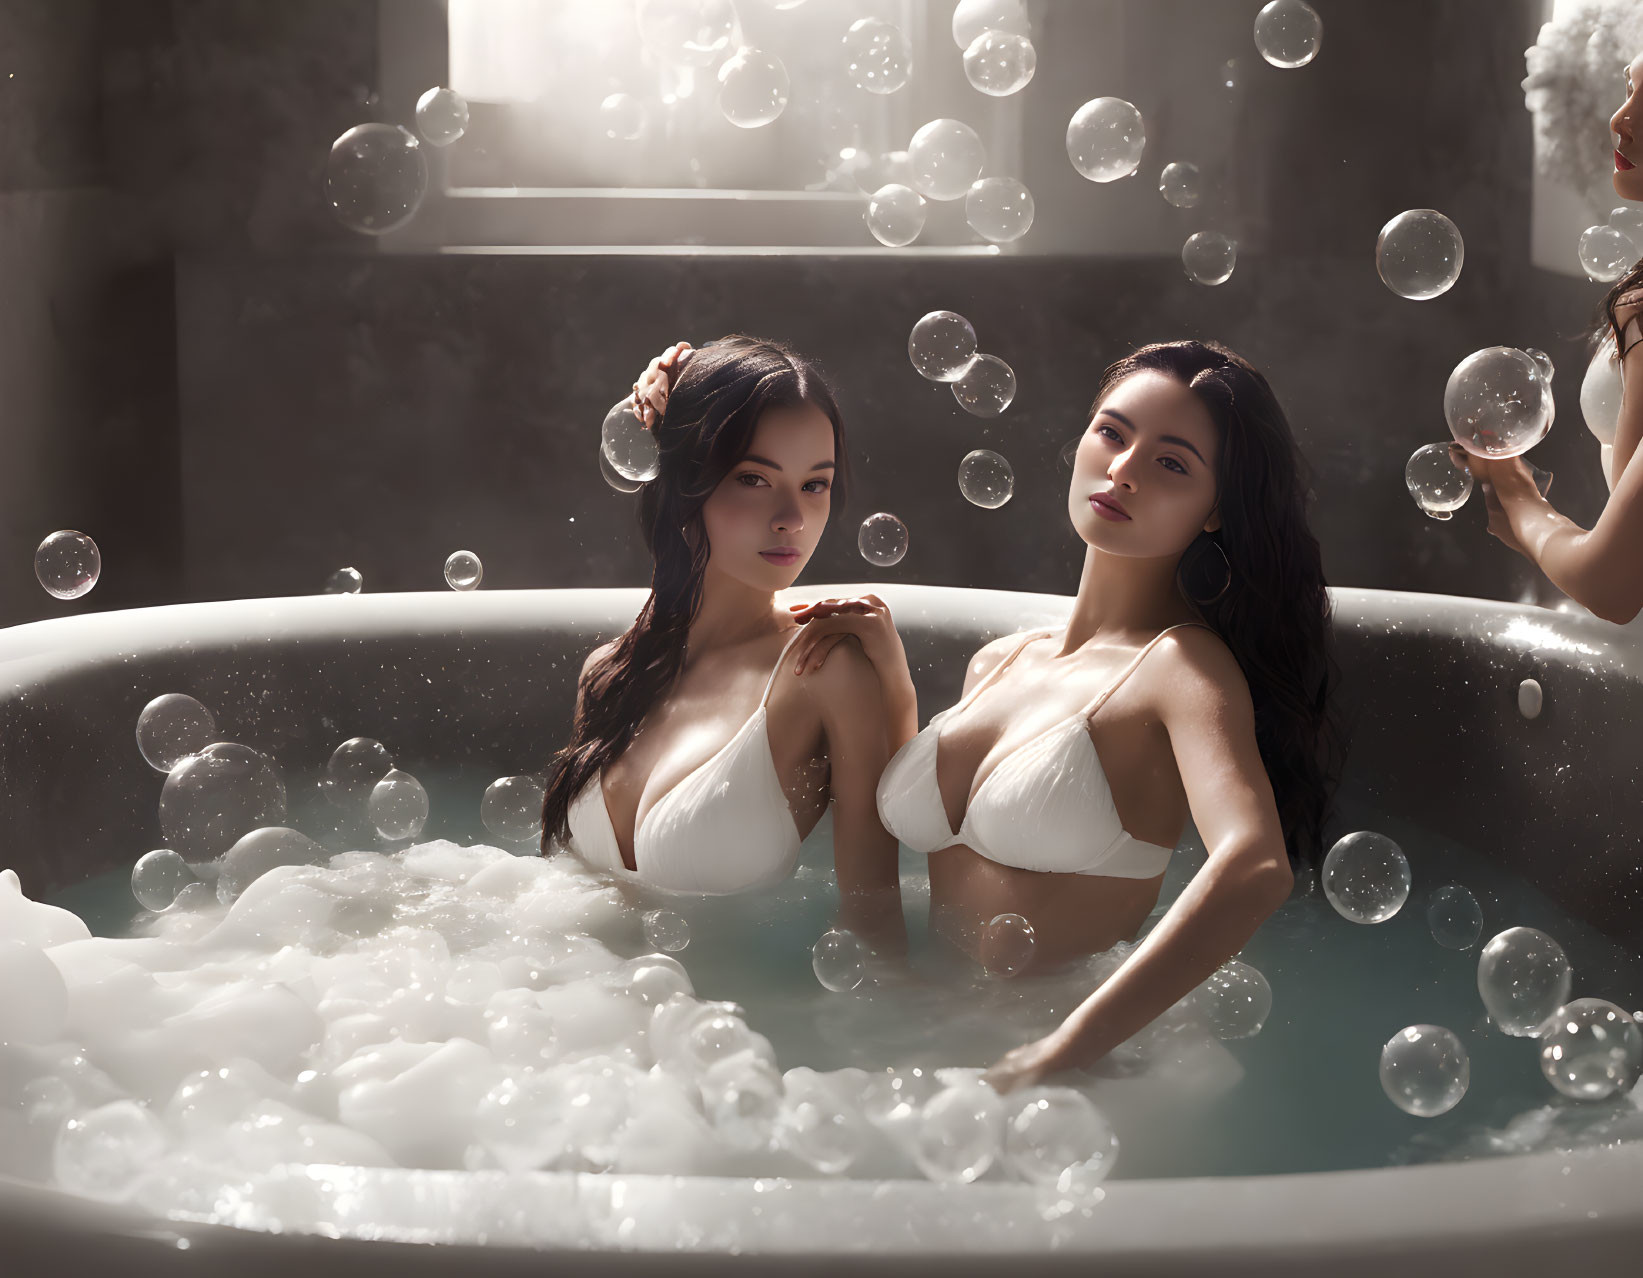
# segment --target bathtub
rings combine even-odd
[[[1413,1166],[1310,1174],[1112,1181],[1096,1211],[1045,1224],[1028,1185],[533,1174],[290,1167],[228,1200],[202,1185],[196,1209],[159,1216],[0,1178],[0,1244],[11,1274],[117,1264],[121,1273],[364,1274],[537,1272],[563,1260],[599,1272],[886,1272],[998,1273],[1000,1268],[1148,1274],[1382,1274],[1397,1264],[1425,1272],[1527,1273],[1574,1264],[1632,1269],[1643,1242],[1643,1140],[1595,1148]],[[341,736],[365,733],[395,740],[398,766],[454,768],[486,779],[539,764],[567,717],[580,656],[631,620],[644,592],[615,589],[343,596],[239,601],[84,615],[0,631],[0,799],[7,864],[36,898],[129,863],[133,842],[157,846],[156,777],[134,750],[131,732],[141,706],[160,691],[188,690],[283,765],[313,769]],[[1587,617],[1465,599],[1342,589],[1333,593],[1352,749],[1344,793],[1397,808],[1417,824],[1480,848],[1634,953],[1643,953],[1643,791],[1637,780],[1643,718],[1643,645],[1635,633]],[[877,589],[893,607],[927,712],[956,698],[966,655],[990,637],[1064,617],[1066,597],[892,585],[796,590],[795,598]],[[477,838],[477,821],[435,812],[424,837]],[[1545,689],[1544,711],[1531,722],[1518,711],[1517,686],[1531,676]],[[307,1234],[281,1228],[294,1204],[328,1224]],[[661,1226],[646,1204],[664,1204],[690,1227]]]

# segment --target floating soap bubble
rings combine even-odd
[[[1024,1101],[1009,1120],[1005,1129],[1004,1157],[1007,1167],[1022,1179],[1037,1185],[1053,1186],[1070,1166],[1094,1162],[1104,1175],[1116,1162],[1119,1141],[1109,1121],[1082,1093],[1066,1087],[1039,1087],[1008,1099],[1009,1106]]]
[[[1458,279],[1464,263],[1464,242],[1454,222],[1441,212],[1429,209],[1414,209],[1400,213],[1387,222],[1380,232],[1376,247],[1377,271],[1387,287],[1397,295],[1412,300],[1430,300],[1448,291]]]
[[[641,41],[663,61],[682,66],[706,67],[716,61],[727,49],[733,37],[736,19],[731,0],[640,0],[635,13]]]
[[[1003,1146],[1004,1100],[990,1087],[978,1081],[946,1088],[922,1107],[912,1149],[914,1160],[929,1179],[950,1183],[970,1183],[986,1172],[998,1157]]]
[[[871,93],[885,95],[895,92],[907,84],[911,71],[911,54],[905,37],[899,28],[887,22],[871,18],[862,18],[851,24],[843,39],[846,74],[855,85]]]
[[[954,397],[962,408],[974,415],[982,417],[997,416],[1006,410],[1013,400],[1016,388],[1016,380],[1012,368],[999,357],[988,354],[978,354],[960,377],[952,383]]]
[[[1435,941],[1446,948],[1463,951],[1471,948],[1479,940],[1483,923],[1482,911],[1472,893],[1462,885],[1451,884],[1439,888],[1433,893],[1428,905],[1427,918],[1430,931]]]
[[[1007,243],[1018,239],[1030,229],[1035,216],[1035,205],[1030,190],[1014,178],[996,176],[981,179],[972,185],[965,198],[966,220],[973,230],[992,243]]]
[[[775,56],[754,48],[742,48],[718,68],[717,76],[720,87],[719,104],[722,113],[732,124],[745,129],[760,127],[770,123],[780,116],[789,99],[789,77],[784,64]]]
[[[477,555],[468,550],[456,550],[449,555],[443,568],[445,580],[451,589],[462,592],[471,591],[480,585],[483,574],[482,564]]]
[[[1081,175],[1092,181],[1105,183],[1130,176],[1138,168],[1145,145],[1145,128],[1141,113],[1132,103],[1113,97],[1101,97],[1085,103],[1071,117],[1066,136],[1066,147],[1070,160]]]
[[[907,552],[910,540],[907,528],[897,517],[886,512],[879,512],[865,518],[858,532],[858,549],[865,560],[877,567],[889,567],[899,563]]]
[[[522,841],[536,838],[541,833],[541,817],[545,791],[542,782],[533,776],[518,775],[499,778],[488,786],[481,801],[481,819],[486,829],[497,838],[510,841]]]
[[[643,103],[637,98],[627,93],[617,92],[604,98],[600,106],[600,117],[606,136],[612,140],[631,141],[638,140],[644,133],[647,120],[647,113]]]
[[[322,589],[322,593],[342,595],[353,595],[361,592],[363,584],[363,576],[357,569],[350,566],[341,568],[329,575]]]
[[[1271,1012],[1273,997],[1269,982],[1257,968],[1240,960],[1230,959],[1199,986],[1196,992],[1197,1003],[1205,1013],[1212,1031],[1219,1039],[1228,1040],[1252,1037],[1260,1032]]]
[[[1406,464],[1405,474],[1406,486],[1417,507],[1433,519],[1446,520],[1470,498],[1475,483],[1469,469],[1453,461],[1448,443],[1433,443],[1417,449]]]
[[[1459,363],[1449,377],[1444,396],[1444,414],[1453,437],[1472,454],[1493,458],[1518,456],[1543,439],[1551,425],[1551,391],[1534,359],[1518,348],[1495,346],[1474,352]]]
[[[990,450],[980,449],[968,453],[959,465],[958,484],[962,495],[972,504],[987,509],[995,509],[1007,503],[1013,494],[1014,476],[1009,462],[1001,455]]]
[[[1643,1032],[1629,1012],[1601,998],[1580,998],[1557,1008],[1539,1034],[1541,1042],[1540,1063],[1543,1074],[1559,1093],[1578,1101],[1599,1101],[1631,1087],[1643,1066]]]
[[[612,465],[606,453],[601,449],[598,455],[601,475],[608,485],[618,492],[625,494],[637,493],[643,486],[643,482],[630,480],[619,474]]]
[[[60,970],[41,946],[13,938],[0,938],[0,1045],[45,1044],[61,1038],[67,1021],[69,996],[66,983]]]
[[[380,741],[365,737],[356,737],[345,741],[335,749],[327,763],[326,774],[320,781],[321,789],[332,802],[344,808],[365,803],[377,782],[394,768],[392,757]]]
[[[132,893],[137,902],[145,909],[156,912],[169,908],[175,901],[179,892],[189,883],[197,881],[196,876],[181,856],[170,848],[161,848],[145,853],[134,865],[131,878]]]
[[[922,232],[926,216],[926,205],[923,197],[909,187],[898,183],[888,183],[877,190],[870,196],[864,219],[874,237],[881,243],[889,247],[901,247],[911,243]]]
[[[960,51],[967,50],[981,35],[990,30],[1006,32],[1024,37],[1031,37],[1030,20],[1025,0],[960,0],[954,11],[951,27],[954,40]]]
[[[985,927],[981,938],[980,955],[984,969],[994,976],[1012,977],[1022,972],[1032,963],[1036,944],[1036,934],[1030,922],[1022,915],[1015,913],[1001,913],[992,918]]]
[[[193,697],[179,693],[167,693],[150,700],[139,715],[136,727],[136,739],[139,750],[146,762],[157,771],[167,773],[186,757],[203,749],[217,739],[216,724],[211,711]]]
[[[1401,1110],[1418,1117],[1433,1117],[1448,1112],[1465,1096],[1469,1083],[1469,1056],[1459,1038],[1449,1029],[1434,1025],[1422,1024],[1407,1027],[1392,1037],[1382,1049],[1379,1070],[1383,1091]]]
[[[394,768],[373,786],[367,802],[367,811],[370,822],[384,839],[397,840],[415,837],[421,830],[429,814],[429,800],[426,790],[413,775]]]
[[[267,757],[249,746],[231,742],[216,742],[180,761],[166,776],[159,802],[159,819],[165,843],[191,862],[204,862],[219,856],[246,832],[283,821],[286,811],[286,789],[277,769]]]
[[[930,199],[950,200],[962,197],[979,177],[985,162],[985,152],[979,136],[967,125],[955,119],[939,118],[926,123],[913,136],[908,148],[909,161],[912,167],[914,189]]]
[[[973,327],[967,319],[955,312],[940,310],[927,313],[914,326],[909,336],[908,353],[913,366],[926,379],[941,382],[955,382],[963,375],[976,355],[976,337]]]
[[[681,951],[690,944],[690,930],[687,921],[674,911],[658,909],[646,912],[642,919],[643,932],[647,942],[659,951],[673,953]]]
[[[469,108],[465,99],[451,88],[435,87],[426,91],[418,100],[415,112],[417,126],[424,139],[434,146],[448,145],[463,137],[469,122]]]
[[[844,929],[831,929],[819,938],[813,947],[812,962],[815,975],[824,988],[834,992],[845,992],[860,986],[866,974],[866,948],[854,934]]]
[[[1517,705],[1523,717],[1530,720],[1537,719],[1543,709],[1543,690],[1538,681],[1532,678],[1527,678],[1520,683],[1517,694]]]
[[[607,412],[601,427],[601,450],[615,471],[626,480],[647,483],[659,474],[659,450],[655,437],[633,410],[631,398],[623,398]]]
[[[231,903],[254,881],[277,866],[322,864],[329,858],[324,849],[301,832],[288,827],[272,826],[251,831],[238,839],[222,857],[215,893],[221,903]]]
[[[984,31],[965,49],[963,60],[966,75],[973,88],[991,96],[1008,96],[1024,88],[1032,79],[1036,69],[1036,49],[1025,35],[994,29]]]
[[[1568,1002],[1572,984],[1572,968],[1562,946],[1548,934],[1531,927],[1515,927],[1498,933],[1481,951],[1478,968],[1478,990],[1486,1010],[1502,1032],[1515,1037],[1533,1037],[1557,1008]]]
[[[1193,208],[1200,202],[1202,196],[1201,177],[1198,167],[1190,162],[1171,162],[1161,172],[1159,189],[1162,196],[1168,203],[1177,208]]]
[[[1627,236],[1637,248],[1643,249],[1643,207],[1636,205],[1624,205],[1611,210],[1607,223]]]
[[[71,1192],[114,1201],[128,1197],[167,1152],[169,1142],[160,1120],[145,1106],[133,1100],[116,1100],[67,1121],[60,1127],[53,1152],[53,1170],[58,1185]]]
[[[1181,256],[1184,269],[1188,277],[1197,283],[1209,286],[1220,285],[1230,278],[1236,266],[1236,242],[1220,232],[1199,232],[1190,236],[1184,243]]]
[[[830,1092],[818,1087],[809,1090],[801,1097],[790,1097],[781,1109],[774,1131],[776,1143],[822,1173],[832,1175],[845,1171],[861,1153],[864,1135],[861,1125]]]
[[[53,532],[40,543],[35,555],[35,572],[38,580],[48,593],[59,599],[69,599],[81,597],[94,587],[99,577],[101,565],[100,553],[94,541],[83,533],[71,529]]]
[[[417,138],[402,126],[374,123],[351,127],[332,144],[326,167],[326,190],[328,202],[338,220],[350,229],[372,235],[388,233],[407,223],[418,209],[427,189],[428,174],[425,156]]]
[[[1396,914],[1407,899],[1411,881],[1408,862],[1398,845],[1386,836],[1371,831],[1359,831],[1345,836],[1336,842],[1324,859],[1320,877],[1325,896],[1338,913],[1354,923],[1371,924],[1383,922]]]
[[[1259,11],[1254,24],[1254,39],[1258,50],[1266,61],[1275,67],[1291,69],[1306,65],[1317,55],[1321,42],[1322,24],[1318,14],[1302,0],[1272,0]]]
[[[1586,228],[1580,239],[1578,249],[1579,261],[1589,277],[1596,281],[1611,282],[1623,275],[1636,259],[1638,248],[1625,233],[1611,226],[1603,225]]]

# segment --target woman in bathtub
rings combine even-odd
[[[1036,932],[1034,963],[1060,963],[1134,938],[1156,903],[1166,868],[1190,812],[1209,855],[1206,863],[1123,966],[1047,1037],[1009,1053],[987,1076],[1001,1091],[1098,1060],[1195,988],[1241,948],[1291,891],[1295,866],[1314,866],[1339,752],[1329,703],[1333,679],[1329,605],[1318,546],[1307,525],[1301,459],[1284,415],[1264,376],[1214,342],[1181,341],[1143,347],[1107,369],[1076,455],[1067,513],[1087,552],[1068,624],[996,639],[970,660],[962,699],[916,732],[916,708],[892,719],[892,756],[879,782],[876,800],[886,828],[929,859],[932,925],[985,963],[987,921],[1004,912],[1025,915]],[[886,703],[898,704],[911,680],[888,608],[872,595],[793,607],[806,632],[786,659],[803,680],[822,676],[851,635],[884,681]],[[654,362],[638,393],[655,395]]]
[[[1643,377],[1639,371],[1643,341],[1643,263],[1641,259],[1612,285],[1602,304],[1602,318],[1594,335],[1596,351],[1581,388],[1580,402],[1590,430],[1600,441],[1600,462],[1611,494],[1593,528],[1586,530],[1558,512],[1539,490],[1522,459],[1483,459],[1452,446],[1456,461],[1466,465],[1479,482],[1487,505],[1488,532],[1535,564],[1560,590],[1604,619],[1624,625],[1643,611],[1643,466],[1635,462],[1643,432]],[[1642,53],[1624,70],[1624,101],[1609,123],[1616,140],[1612,181],[1616,193],[1627,201],[1643,203],[1643,58]]]
[[[570,741],[551,760],[543,810],[542,850],[563,844],[596,868],[668,891],[717,895],[755,891],[792,874],[801,842],[833,799],[835,861],[843,924],[861,933],[881,955],[905,951],[895,840],[879,821],[874,788],[891,750],[885,725],[897,694],[911,704],[911,679],[899,693],[853,644],[809,679],[795,678],[789,656],[804,628],[778,596],[804,569],[826,526],[834,498],[843,489],[844,431],[834,398],[815,366],[779,344],[734,335],[701,349],[645,414],[659,446],[660,472],[640,493],[640,522],[654,562],[651,594],[628,631],[588,655],[580,677]]]

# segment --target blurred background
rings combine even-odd
[[[460,547],[480,556],[485,589],[646,584],[650,572],[628,496],[601,477],[600,422],[650,358],[670,342],[741,331],[790,341],[830,371],[850,433],[855,486],[803,581],[880,580],[1071,592],[1082,548],[1067,524],[1065,446],[1081,432],[1101,369],[1138,343],[1189,336],[1222,340],[1267,372],[1315,472],[1313,520],[1331,583],[1556,603],[1556,591],[1484,533],[1480,495],[1446,523],[1426,518],[1405,491],[1403,465],[1417,446],[1446,438],[1442,393],[1453,366],[1481,346],[1539,347],[1556,363],[1557,424],[1530,458],[1554,474],[1558,508],[1589,525],[1606,491],[1577,400],[1603,284],[1587,276],[1576,249],[1583,229],[1608,218],[1604,122],[1622,98],[1620,70],[1636,50],[1582,37],[1616,30],[1615,6],[1530,0],[1313,0],[1323,38],[1304,66],[1276,66],[1257,49],[1255,0],[1015,0],[843,0],[0,0],[0,623],[177,601],[316,593],[340,566],[357,567],[369,592],[443,589],[445,557]],[[985,147],[984,175],[1014,178],[1033,194],[1033,223],[1019,238],[994,244],[972,226],[964,200],[930,201],[917,239],[889,248],[863,223],[872,190],[906,178],[911,135],[937,117],[964,121]],[[909,329],[935,309],[959,311],[1016,376],[1015,399],[997,416],[975,417],[908,362]],[[1400,298],[1377,275],[1376,235],[1404,209],[1440,209],[1465,236],[1464,268],[1455,287],[1428,301]],[[400,223],[365,226],[339,177],[333,143],[370,123],[399,128],[426,184],[398,188]],[[1145,122],[1146,146],[1133,176],[1090,182],[1069,161],[1067,123],[1083,103],[1107,95],[1134,103]],[[1015,92],[982,92],[959,41],[965,20],[1021,25],[1037,67]],[[101,547],[102,579],[80,599],[56,600],[34,579],[35,546],[56,529],[81,529]],[[961,458],[978,447],[999,452],[1014,468],[1014,498],[994,510],[966,502],[955,479]],[[907,556],[890,568],[863,561],[855,528],[874,511],[894,512],[911,533]],[[1190,279],[1181,246],[1198,231],[1234,239],[1237,266],[1222,284]],[[734,102],[785,79],[785,103],[772,121],[738,128]],[[1159,192],[1170,163],[1196,166],[1197,203],[1179,208]],[[1542,113],[1525,105],[1526,48],[1548,45]],[[440,86],[461,97],[468,119],[453,140],[450,94],[418,120],[418,100]],[[725,69],[745,45],[765,56]]]

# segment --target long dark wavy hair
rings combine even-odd
[[[1615,348],[1623,357],[1626,348],[1622,346],[1623,335],[1616,316],[1617,305],[1621,297],[1626,294],[1643,288],[1643,259],[1641,259],[1613,284],[1602,300],[1590,341],[1593,354],[1612,336],[1615,344]]]
[[[669,690],[683,667],[689,628],[700,607],[709,548],[701,509],[716,487],[747,454],[760,416],[768,408],[812,404],[832,423],[836,465],[831,488],[835,505],[845,500],[847,482],[844,426],[833,394],[817,366],[781,343],[734,334],[695,350],[672,386],[665,411],[652,427],[659,449],[659,472],[640,490],[639,523],[654,564],[650,595],[632,625],[586,674],[569,742],[548,762],[540,850],[569,841],[568,809],[583,786],[624,753],[648,710]]]
[[[1182,555],[1177,577],[1182,593],[1230,648],[1247,680],[1253,703],[1257,744],[1274,792],[1291,866],[1317,866],[1324,832],[1345,751],[1333,695],[1340,679],[1333,646],[1331,609],[1318,544],[1306,520],[1309,476],[1284,412],[1265,377],[1241,357],[1217,343],[1185,340],[1144,346],[1110,366],[1103,376],[1090,419],[1108,393],[1123,379],[1144,369],[1164,373],[1188,387],[1204,405],[1218,428],[1219,446],[1215,466],[1220,529],[1200,534]]]

